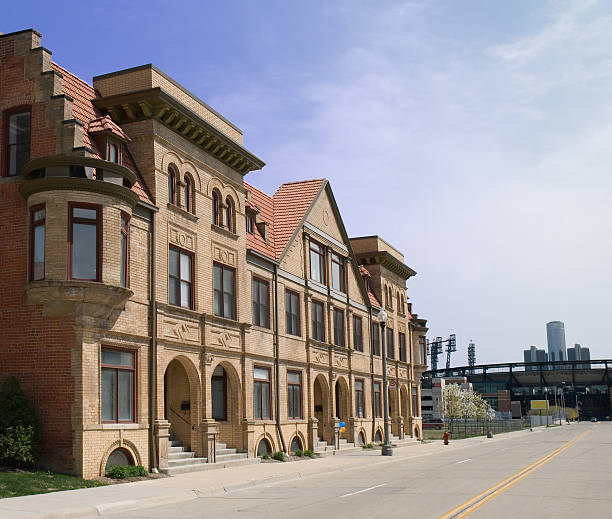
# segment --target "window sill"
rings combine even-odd
[[[171,203],[167,203],[167,208],[173,212],[174,212],[188,219],[193,222],[197,222],[198,221],[198,217],[192,213],[184,209],[183,208]]]
[[[137,423],[103,423],[102,425],[102,429],[105,430],[111,430],[132,429],[139,429],[141,424]]]
[[[216,232],[222,235],[230,238],[234,240],[237,240],[239,236],[225,228],[212,223],[211,225],[211,229]]]

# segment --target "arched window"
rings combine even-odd
[[[396,296],[397,302],[397,311],[403,313],[403,311],[401,303],[400,293],[398,292]]]
[[[185,175],[184,181],[183,194],[183,201],[185,210],[189,212],[193,212],[193,182],[190,176]]]
[[[220,225],[220,216],[219,197],[218,193],[215,191],[213,191],[212,198],[212,222],[216,225]]]
[[[256,451],[257,453],[257,457],[262,457],[267,454],[269,454],[268,455],[272,453],[272,448],[269,441],[267,439],[263,438],[259,443]]]
[[[290,446],[290,452],[295,452],[299,450],[303,450],[303,447],[301,439],[296,435],[292,440]]]
[[[232,199],[228,196],[226,199],[226,223],[227,227],[230,232],[234,232],[235,228],[234,223],[234,205]]]
[[[177,177],[176,172],[173,167],[169,167],[168,172],[168,201],[172,204],[176,204],[176,183]]]

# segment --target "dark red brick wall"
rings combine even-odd
[[[74,398],[74,382],[71,372],[71,352],[74,342],[73,320],[68,318],[44,318],[40,306],[27,306],[24,286],[28,281],[28,214],[26,202],[19,192],[19,180],[0,178],[0,383],[9,375],[17,376],[33,403],[42,423],[43,453],[40,465],[66,472],[73,472],[71,408]],[[24,57],[13,55],[12,37],[0,38],[0,111],[23,105],[32,105],[31,158],[56,154],[56,132],[46,119],[46,99],[35,99],[35,78],[24,79]],[[0,161],[0,171],[4,171],[4,118],[0,116],[0,135],[2,135]]]

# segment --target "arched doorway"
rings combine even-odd
[[[225,444],[230,448],[236,448],[243,452],[249,447],[244,444],[244,439],[239,427],[241,403],[240,380],[234,367],[228,362],[221,362],[214,369],[211,376],[210,407],[210,417],[216,421],[217,437],[217,443]]]
[[[319,374],[315,379],[313,387],[314,411],[314,415],[318,422],[318,439],[322,440],[327,436],[326,433],[328,425],[329,415],[329,394],[327,381],[323,375]]]
[[[187,372],[181,362],[175,359],[169,363],[164,376],[164,404],[165,418],[170,424],[170,434],[172,439],[180,441],[186,448],[191,448],[192,412],[191,388]]]
[[[343,377],[339,377],[335,385],[335,410],[336,416],[339,420],[347,422],[350,417],[350,401],[348,397],[348,385],[346,381]]]

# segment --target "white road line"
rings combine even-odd
[[[459,464],[471,461],[471,459],[467,459],[460,461],[455,463],[455,464]]]
[[[386,485],[386,483],[384,483],[379,485],[378,485],[364,489],[350,493],[340,496],[340,498],[348,497],[354,495],[369,491]]]

